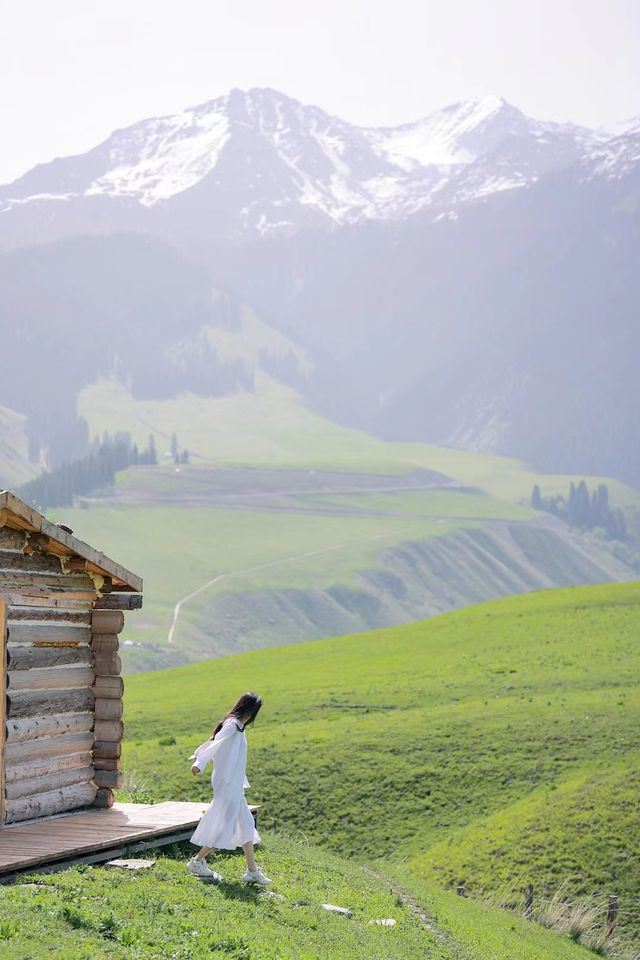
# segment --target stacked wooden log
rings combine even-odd
[[[98,788],[95,802],[95,806],[110,807],[114,801],[113,790],[122,787],[122,774],[120,770],[121,744],[124,731],[123,717],[123,681],[121,675],[121,660],[118,654],[119,644],[118,635],[124,627],[124,614],[119,610],[94,610],[91,621],[91,649],[95,678],[93,688],[95,699],[95,737],[94,752],[95,782]]]
[[[91,661],[90,597],[64,598],[64,605],[41,605],[19,591],[10,596],[7,606],[6,656],[5,777],[5,821],[10,822],[48,815],[92,804],[98,788],[94,782],[93,749],[94,672]],[[0,567],[21,573],[19,555],[11,557],[8,551],[0,550]],[[55,577],[55,570],[48,569],[46,577]]]

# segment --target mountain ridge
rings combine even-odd
[[[578,162],[589,163],[590,156],[611,141],[634,135],[633,131],[610,133],[567,123],[534,120],[502,98],[493,95],[452,104],[412,122],[390,127],[359,126],[268,88],[253,88],[247,91],[237,90],[174,114],[149,118],[117,130],[91,150],[34,167],[13,182],[0,187],[0,215],[24,214],[24,207],[55,207],[66,202],[104,215],[110,203],[129,215],[128,223],[137,227],[134,209],[142,222],[166,219],[168,209],[188,206],[193,217],[192,197],[221,221],[216,235],[237,239],[293,232],[309,224],[328,226],[375,220],[403,219],[428,208],[446,208],[535,183],[540,177]],[[106,212],[106,228],[114,215]]]

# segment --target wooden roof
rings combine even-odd
[[[114,589],[122,591],[142,592],[143,580],[122,566],[66,531],[56,524],[49,521],[37,511],[22,501],[15,494],[4,490],[0,495],[0,526],[4,525],[29,532],[40,534],[46,541],[45,552],[82,561],[81,568],[111,578]]]

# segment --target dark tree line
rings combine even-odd
[[[190,456],[187,449],[180,450],[178,442],[177,434],[174,432],[171,437],[171,456],[173,457],[175,465],[182,464],[190,464]]]
[[[602,529],[608,539],[627,540],[628,534],[623,513],[619,508],[615,509],[610,506],[608,488],[606,484],[600,484],[590,493],[584,479],[577,485],[571,481],[568,498],[559,495],[543,499],[539,486],[534,484],[531,500],[531,504],[534,509],[543,510],[553,514],[564,520],[572,527],[584,530]]]
[[[128,433],[117,433],[113,438],[106,432],[101,441],[95,440],[91,446],[90,453],[84,457],[64,462],[53,470],[44,472],[18,489],[19,496],[40,511],[59,506],[71,506],[76,496],[89,494],[98,489],[112,485],[117,472],[131,465],[157,464],[157,454],[154,436],[150,434],[147,449],[140,450]]]

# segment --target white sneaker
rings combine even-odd
[[[187,869],[197,877],[211,881],[218,882],[223,882],[222,876],[209,868],[203,859],[197,860],[193,858],[187,863]]]
[[[272,880],[265,876],[261,869],[259,867],[254,871],[247,870],[243,875],[242,879],[246,882],[262,885],[268,885],[272,884]]]

